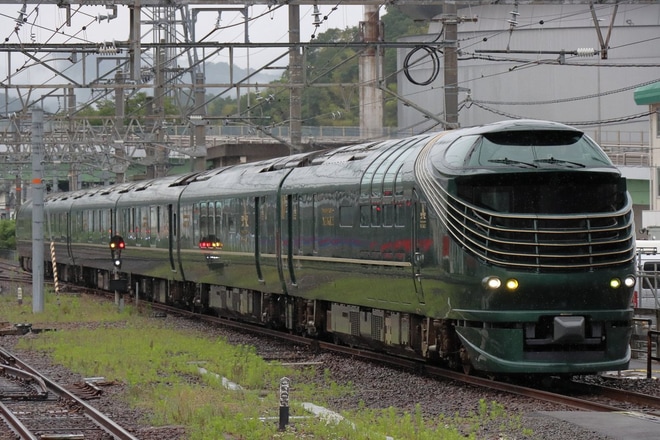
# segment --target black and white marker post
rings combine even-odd
[[[289,421],[289,395],[290,379],[286,377],[282,377],[280,380],[280,391],[279,395],[280,399],[279,424],[279,430],[284,431]]]

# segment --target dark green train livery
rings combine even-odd
[[[578,374],[626,368],[629,362],[634,276],[634,246],[632,204],[624,179],[599,146],[579,130],[553,122],[521,120],[307,153],[165,178],[49,195],[45,202],[46,259],[51,259],[50,245],[53,241],[60,280],[108,288],[115,276],[108,245],[112,236],[124,238],[120,275],[140,298],[239,319],[244,319],[306,335],[426,359],[459,368],[494,373]],[[31,271],[32,207],[28,201],[18,213],[18,242],[21,265]]]

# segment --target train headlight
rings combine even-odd
[[[610,287],[614,289],[618,289],[621,285],[621,280],[617,278],[612,278],[610,281]]]
[[[624,285],[629,288],[634,286],[636,282],[635,277],[633,276],[627,276],[624,280]]]
[[[492,276],[490,276],[483,279],[482,282],[483,287],[488,289],[491,290],[495,290],[500,288],[502,284],[502,282],[498,277]]]
[[[508,279],[505,284],[507,289],[510,291],[515,291],[519,287],[519,283],[517,279]]]

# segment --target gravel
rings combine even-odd
[[[502,431],[500,421],[482,424],[476,434],[477,439],[553,439],[578,438],[584,440],[594,440],[611,438],[547,415],[544,411],[570,411],[565,407],[493,391],[489,391],[448,380],[436,380],[413,373],[328,353],[312,353],[306,349],[276,342],[272,340],[239,333],[230,329],[213,327],[183,318],[167,316],[167,324],[173,328],[203,330],[213,337],[221,336],[234,344],[254,345],[261,356],[271,359],[315,361],[322,363],[317,380],[321,383],[325,380],[323,371],[330,371],[333,380],[338,384],[352,384],[356,392],[328,402],[327,409],[338,412],[363,407],[374,409],[391,407],[410,412],[420,408],[424,416],[433,417],[461,415],[466,416],[478,412],[482,401],[499,403],[508,413],[520,415],[520,425],[533,431],[533,435],[526,435],[522,430],[511,427]],[[126,390],[122,383],[104,387],[104,393],[99,399],[91,400],[90,404],[102,410],[138,438],[144,440],[187,440],[185,427],[179,426],[154,427],[147,424],[148,414],[141,410],[131,409],[119,398]],[[22,359],[51,378],[63,384],[71,384],[83,381],[82,377],[54,363],[46,353],[19,350],[15,347],[17,340],[36,336],[29,334],[24,336],[5,336],[0,338],[0,345],[13,352]],[[651,394],[658,394],[658,383],[653,380],[620,380],[607,383]],[[597,377],[586,377],[587,381],[602,382],[607,380]]]

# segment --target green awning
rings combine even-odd
[[[660,103],[660,82],[657,82],[635,89],[634,94],[634,98],[637,105],[647,105],[656,104]]]

